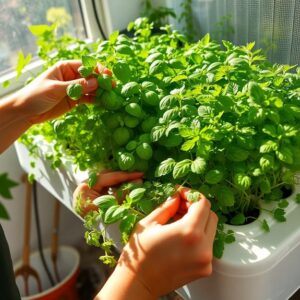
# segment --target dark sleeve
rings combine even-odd
[[[0,297],[1,299],[10,300],[21,300],[20,296],[15,280],[12,262],[7,241],[4,234],[1,224],[0,225]]]

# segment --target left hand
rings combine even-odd
[[[94,205],[92,201],[97,198],[101,195],[106,194],[109,187],[114,187],[126,182],[138,181],[142,182],[143,173],[139,172],[134,172],[130,173],[121,171],[107,171],[99,174],[96,184],[91,188],[89,187],[87,183],[81,183],[76,189],[73,194],[73,206],[78,214],[79,214],[83,217],[91,211],[98,211],[98,206]]]
[[[67,61],[62,61],[57,63],[43,73],[33,81],[18,92],[18,104],[21,105],[23,113],[29,123],[33,124],[42,122],[53,119],[67,112],[77,105],[83,103],[92,103],[94,98],[93,93],[98,87],[97,79],[92,77],[87,79],[81,78],[78,69],[81,65],[81,61],[77,60],[71,60]],[[73,101],[68,97],[66,92],[67,86],[72,83],[77,83],[83,85],[83,95],[79,101]]]

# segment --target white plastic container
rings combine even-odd
[[[288,220],[284,223],[278,223],[267,213],[263,210],[257,220],[250,224],[241,226],[227,226],[235,231],[236,242],[226,245],[222,259],[214,261],[214,271],[211,277],[195,281],[177,290],[185,299],[198,300],[269,300],[281,300],[288,299],[300,286],[300,206],[294,200],[295,194],[300,193],[300,186],[296,186],[294,194],[288,198],[289,203],[286,216]],[[49,162],[41,157],[37,159],[34,171],[37,180],[52,194],[71,209],[72,195],[77,183],[86,177],[86,174],[75,172],[71,164],[66,162],[65,169],[54,170],[49,166]],[[28,172],[30,168],[30,159],[27,149],[22,144],[16,143],[17,152],[21,166]],[[109,226],[108,231],[110,235],[117,243],[120,250],[118,226]],[[268,221],[270,228],[270,233],[262,232],[261,222],[264,218]],[[273,203],[268,205],[262,204],[266,208],[272,208]]]

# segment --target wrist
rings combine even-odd
[[[2,117],[3,116],[2,120],[1,120],[4,126],[17,123],[20,126],[27,129],[31,126],[31,123],[29,122],[29,118],[25,112],[29,109],[25,109],[24,104],[25,101],[21,95],[19,95],[19,92],[15,92],[17,93],[12,94],[1,100],[0,104],[1,116]]]
[[[104,300],[108,299],[123,300],[127,299],[136,300],[141,300],[139,299],[148,300],[156,300],[158,297],[152,294],[150,290],[134,271],[127,266],[118,264],[113,273],[95,299],[96,300]],[[116,285],[118,287],[116,290]]]

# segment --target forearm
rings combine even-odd
[[[158,298],[150,294],[150,292],[137,277],[131,270],[126,267],[122,266],[117,266],[115,270],[106,283],[102,289],[98,294],[94,300],[107,300],[111,299],[118,300],[128,300],[126,299],[135,300],[141,300],[139,299],[148,300],[155,300]]]
[[[22,111],[22,100],[18,98],[18,94],[14,94],[4,99],[0,100],[0,135],[1,139],[0,148],[0,154],[8,147],[23,133],[30,127],[30,123],[26,119]]]

